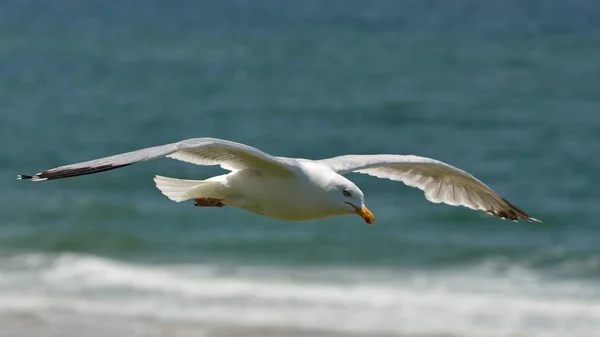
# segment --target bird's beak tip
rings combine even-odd
[[[375,220],[375,217],[371,211],[367,208],[363,206],[362,208],[357,208],[355,209],[357,214],[362,217],[365,221],[367,223],[370,225],[373,225]]]

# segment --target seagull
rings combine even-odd
[[[344,176],[350,173],[360,173],[401,182],[424,191],[426,199],[432,202],[464,207],[485,212],[494,216],[515,221],[519,219],[540,222],[496,193],[489,187],[467,172],[435,159],[411,155],[376,154],[370,155],[344,155],[326,159],[314,160],[274,156],[248,145],[216,138],[196,138],[54,168],[32,175],[18,175],[18,179],[36,182],[99,173],[162,157],[166,157],[194,164],[208,166],[217,165],[230,172],[203,180],[187,180],[158,176],[154,178],[155,185],[165,196],[176,202],[193,200],[196,207],[236,207],[263,216],[288,221],[299,221],[316,220],[357,213],[367,224],[374,224],[374,214],[365,205],[365,196],[359,187]]]

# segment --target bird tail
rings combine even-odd
[[[188,180],[172,178],[161,176],[155,176],[154,180],[158,189],[166,196],[170,199],[176,202],[180,202],[191,199],[203,197],[216,197],[210,194],[214,194],[216,185],[220,185],[220,183],[200,180]]]

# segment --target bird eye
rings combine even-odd
[[[347,197],[351,196],[351,193],[346,189],[344,189],[343,192],[344,196],[348,196]]]

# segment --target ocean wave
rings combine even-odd
[[[359,235],[340,230],[323,231],[316,226],[306,225],[279,230],[280,226],[235,224],[219,227],[192,226],[176,223],[166,226],[143,224],[143,233],[137,224],[129,227],[116,223],[102,227],[80,228],[73,226],[48,232],[45,228],[13,225],[9,228],[27,228],[15,231],[8,229],[0,240],[5,252],[35,250],[61,255],[76,252],[82,254],[142,258],[165,261],[181,261],[203,263],[207,260],[229,261],[233,263],[298,265],[323,267],[345,265],[399,269],[424,268],[435,270],[483,265],[491,261],[501,274],[505,268],[520,266],[556,277],[579,279],[583,278],[600,281],[600,252],[594,247],[545,243],[530,244],[524,239],[514,240],[514,233],[505,239],[494,241],[494,236],[477,232],[472,235],[431,235],[427,231],[423,233],[383,234],[366,233]]]
[[[592,282],[548,279],[522,266],[502,267],[505,273],[498,273],[498,266],[506,262],[492,261],[462,269],[433,271],[413,270],[400,271],[372,268],[336,268],[229,266],[188,264],[172,265],[156,265],[119,261],[88,255],[66,254],[20,254],[0,258],[0,312],[30,312],[39,315],[55,315],[59,312],[86,314],[99,314],[227,324],[328,329],[332,331],[412,334],[425,333],[429,334],[444,333],[466,336],[512,336],[518,334],[533,336],[558,336],[589,335],[600,329],[600,287]]]

